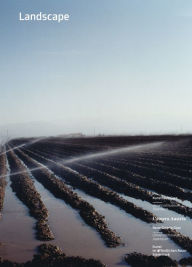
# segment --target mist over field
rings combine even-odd
[[[162,120],[161,122],[157,121],[152,121],[148,123],[141,121],[141,122],[135,118],[123,120],[121,118],[117,119],[94,119],[90,120],[86,119],[79,119],[48,121],[35,121],[19,123],[0,124],[0,138],[7,136],[11,138],[20,137],[52,136],[57,135],[79,134],[96,136],[95,135],[135,135],[142,134],[140,135],[157,134],[185,134],[191,132],[190,127],[184,128],[181,124],[176,121],[171,123],[167,123]],[[190,122],[188,122],[189,127],[190,126]]]

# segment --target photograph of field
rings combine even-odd
[[[192,210],[192,185],[191,180],[192,156],[192,139],[191,135],[177,136],[161,135],[163,136],[117,136],[79,137],[21,138],[8,141],[2,149],[0,157],[1,185],[1,201],[2,219],[0,223],[1,233],[1,241],[0,252],[3,257],[18,262],[32,258],[36,246],[44,244],[44,250],[51,251],[50,244],[58,246],[67,254],[65,258],[67,266],[177,266],[177,262],[190,264],[191,260],[192,246],[191,226]],[[145,265],[141,254],[150,256],[156,244],[162,244],[163,254],[171,256],[165,256],[159,264],[154,262],[158,257],[151,260]],[[71,258],[71,263],[66,257],[80,256],[79,260]],[[173,222],[161,219],[172,216]],[[22,234],[16,235],[22,227]],[[171,249],[172,253],[165,250]],[[141,241],[145,239],[145,245]],[[14,227],[12,222],[14,217]]]

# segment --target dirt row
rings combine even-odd
[[[161,256],[155,257],[151,255],[151,256],[146,255],[139,253],[134,252],[126,255],[125,260],[130,266],[135,267],[163,267],[168,266],[166,267],[181,266],[192,266],[192,257],[184,258],[183,258],[178,262],[174,260],[167,256]]]
[[[11,186],[13,190],[16,194],[17,196],[29,209],[30,214],[37,220],[36,225],[36,235],[39,240],[43,240],[45,241],[54,239],[53,233],[51,231],[48,225],[47,220],[48,216],[48,212],[43,202],[42,202],[40,194],[36,191],[34,184],[32,180],[29,176],[26,169],[22,164],[21,162],[16,156],[14,152],[11,151],[7,153],[8,162],[10,167],[11,173],[10,178],[11,182]],[[19,172],[19,174],[16,173]]]
[[[92,259],[85,259],[81,257],[75,257],[71,256],[71,257],[67,256],[63,253],[59,247],[49,244],[41,244],[38,248],[37,252],[34,256],[32,260],[24,263],[19,263],[13,262],[0,258],[0,266],[3,267],[59,267],[63,266],[68,267],[105,267],[105,265],[100,262],[100,261]]]
[[[162,267],[185,266],[192,266],[192,257],[184,258],[183,258],[178,262],[174,260],[167,256],[160,256],[156,257],[151,255],[150,256],[135,252],[128,254],[125,256],[125,260],[130,266],[135,267]]]
[[[0,212],[2,211],[3,207],[5,193],[6,183],[7,185],[6,178],[7,169],[6,166],[6,156],[5,154],[1,154],[0,157]]]
[[[41,154],[32,153],[32,152],[28,150],[23,150],[33,158],[46,165],[50,162],[52,163],[49,167],[55,174],[63,178],[66,182],[92,196],[99,198],[104,201],[112,204],[117,206],[133,216],[142,220],[148,223],[154,223],[159,222],[159,221],[155,215],[139,207],[138,207],[132,203],[127,201],[111,190],[108,189],[89,179],[85,176],[81,175],[75,171],[70,168],[46,158],[45,158],[39,155]]]
[[[186,250],[192,255],[192,239],[190,239],[190,238],[186,236],[181,234],[175,230],[173,230],[169,228],[167,229],[161,229],[160,231],[165,234],[172,240],[182,248]]]
[[[190,175],[192,167],[192,162],[190,161],[189,160],[189,155],[188,155],[185,157],[181,156],[183,155],[178,155],[178,159],[174,159],[174,154],[171,155],[150,153],[149,154],[145,153],[145,154],[142,155],[142,154],[135,155],[135,157],[121,157],[121,156],[117,159],[120,161],[127,161],[138,160],[143,162],[144,163],[159,165],[160,166],[170,170],[170,172],[177,174],[181,176],[187,177],[190,179],[191,179],[191,175]]]
[[[156,166],[149,164],[138,163],[138,161],[129,161],[123,162],[121,161],[122,166],[124,164],[125,166],[123,167],[129,169],[127,170],[135,171],[136,169],[136,173],[142,175],[144,175],[149,178],[154,178],[160,181],[162,181],[184,188],[192,189],[192,187],[191,178],[177,175],[177,174],[169,172],[170,171],[164,170],[164,167]]]
[[[161,267],[170,266],[168,267],[174,266],[178,266],[177,262],[169,257],[167,256],[161,256],[157,257],[145,255],[140,253],[139,253],[134,252],[129,254],[125,257],[125,261],[131,266],[134,267]]]
[[[113,168],[115,168],[110,171],[114,172],[114,170],[119,171],[119,177],[124,180],[131,182],[140,186],[154,191],[160,194],[163,194],[172,197],[176,197],[182,200],[187,200],[192,201],[192,194],[191,192],[187,192],[183,189],[171,183],[166,182],[166,178],[164,181],[158,180],[157,180],[155,176],[152,178],[147,175],[144,171],[142,172],[138,171],[138,169],[136,166],[132,167],[129,165],[126,166],[116,162],[116,164],[113,163],[109,160],[104,160],[102,161]]]
[[[189,179],[192,179],[191,172],[191,167],[188,165],[183,166],[183,168],[179,167],[178,167],[176,163],[175,164],[170,166],[164,159],[163,161],[154,156],[153,158],[151,157],[146,156],[146,157],[138,155],[138,157],[133,159],[134,158],[128,158],[124,161],[127,162],[127,161],[132,162],[142,164],[146,166],[154,166],[160,168],[164,168],[162,169],[166,170],[171,173],[176,174],[179,176],[181,176],[185,177]],[[120,161],[122,160],[120,159],[119,159]]]
[[[32,169],[37,168],[36,170],[32,171],[33,176],[41,183],[42,183],[44,187],[48,189],[54,196],[63,200],[67,203],[71,205],[74,209],[78,210],[80,215],[85,222],[92,227],[97,230],[97,231],[105,242],[108,247],[116,247],[121,243],[120,238],[116,236],[113,232],[109,230],[104,217],[97,212],[92,205],[82,199],[67,186],[66,186],[64,182],[60,180],[51,172],[47,168],[41,169],[42,165],[41,165],[21,151],[16,149],[16,153],[28,167]]]
[[[84,163],[82,164],[75,163],[71,164],[66,164],[74,170],[86,176],[91,179],[93,179],[100,184],[108,187],[119,193],[122,193],[126,195],[131,197],[149,201],[150,200],[152,199],[152,193],[142,189],[132,183],[122,180],[115,176],[105,172],[101,171],[98,169],[93,168],[89,166],[89,164]]]

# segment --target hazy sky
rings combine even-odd
[[[186,0],[61,0],[1,0],[0,9],[0,124],[41,122],[54,124],[58,132],[82,131],[86,133],[93,133],[95,127],[96,132],[110,133],[188,132],[192,130],[192,0]],[[18,20],[19,12],[26,13],[37,13],[41,11],[47,13],[69,13],[71,17],[69,22],[58,23],[54,22],[22,22]]]

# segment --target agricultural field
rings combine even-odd
[[[0,210],[1,214],[0,223],[0,265],[5,266],[5,260],[9,261],[10,266],[15,266],[12,262],[17,262],[19,266],[47,266],[47,262],[53,266],[82,266],[108,266],[113,267],[122,266],[192,266],[192,166],[192,135],[179,136],[163,135],[161,136],[107,136],[66,138],[62,137],[36,138],[23,138],[11,140],[1,148],[0,159]]]

